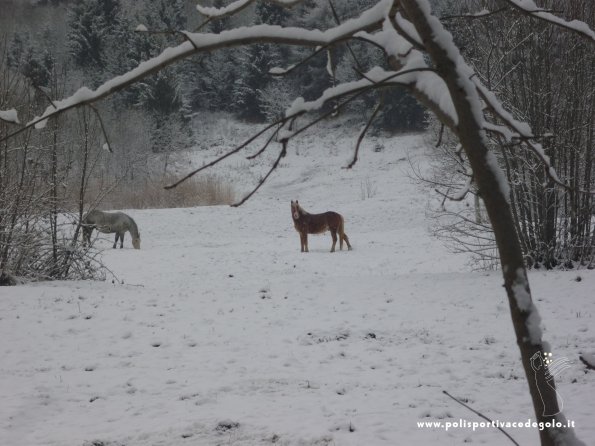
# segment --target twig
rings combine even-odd
[[[113,153],[112,147],[110,143],[106,128],[105,127],[103,121],[99,112],[95,106],[91,104],[88,104],[89,106],[94,112],[100,124],[101,129],[106,141],[107,146],[109,153]]]
[[[435,146],[437,149],[442,144],[442,140],[445,126],[443,125],[445,124],[441,123],[438,140]]]
[[[168,190],[176,187],[180,184],[201,171],[219,163],[220,162],[233,154],[237,153],[268,130],[275,126],[285,122],[290,119],[286,117],[279,120],[265,127],[264,129],[257,133],[235,148],[227,152],[218,158],[207,164],[193,171],[186,175],[176,182],[170,185],[163,187]]]
[[[33,88],[37,91],[41,93],[48,101],[53,107],[57,109],[57,108],[54,102],[51,98],[46,91],[39,86],[35,84],[32,84]]]
[[[287,144],[287,140],[282,141],[282,148],[278,156],[273,165],[269,170],[265,176],[259,181],[257,185],[250,193],[245,196],[238,202],[231,205],[233,207],[239,207],[244,203],[264,184],[267,179],[272,173],[277,168],[281,158],[285,157],[286,153]]]
[[[355,149],[353,158],[350,164],[345,168],[350,169],[356,164],[358,159],[358,155],[362,141],[378,113],[381,109],[383,105],[383,100],[381,99],[378,103],[372,114],[368,120],[366,125],[358,137]]]
[[[509,9],[508,7],[502,7],[498,9],[493,11],[489,11],[484,13],[468,14],[454,15],[441,17],[440,20],[449,20],[462,18],[467,19],[480,19],[494,15]]]
[[[481,413],[477,411],[461,401],[450,394],[447,391],[443,390],[443,393],[448,396],[452,399],[468,409],[477,415],[491,423],[492,425],[502,432],[505,436],[511,440],[511,442],[517,446],[520,446],[519,443],[514,440],[505,430],[498,426],[490,419]]]
[[[358,67],[359,71],[363,69],[361,64],[355,54],[349,43],[346,43],[346,46],[352,57]],[[339,25],[342,24],[341,23],[335,7],[332,0],[328,0],[333,16],[338,26]]]
[[[212,20],[213,18],[211,17],[209,17],[199,25],[194,31],[195,32],[196,32],[200,31],[203,27],[207,26]]]
[[[273,76],[284,76],[290,73],[310,60],[322,52],[329,48],[337,42],[331,42],[331,43],[318,47],[315,51],[297,63],[290,66],[290,67],[286,68],[281,71],[277,71],[275,70],[269,71],[269,74]]]
[[[270,144],[274,138],[278,135],[279,131],[279,129],[278,129],[274,132],[273,132],[269,138],[260,150],[254,154],[246,157],[246,159],[251,160],[256,158],[262,154]]]
[[[451,201],[462,201],[471,191],[471,186],[473,182],[473,176],[469,176],[466,183],[460,191],[454,196],[449,195],[447,190],[446,194],[435,188],[435,192],[444,197],[442,204],[443,206],[446,199],[448,199]]]

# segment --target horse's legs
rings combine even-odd
[[[330,232],[331,232],[332,240],[332,244],[331,251],[329,251],[334,253],[337,240],[337,232],[335,229],[331,229]]]
[[[308,247],[308,236],[307,232],[300,233],[302,248],[301,252],[309,252]]]
[[[349,241],[347,234],[343,233],[341,242],[341,246],[342,244],[343,238],[347,244],[348,250],[352,250],[352,248]]]
[[[118,239],[119,237],[119,233],[116,232],[115,235],[115,240],[113,245],[113,249],[115,249],[117,246]]]
[[[120,249],[124,248],[123,247],[123,243],[125,234],[125,232],[121,232],[120,234],[119,232],[120,240]]]

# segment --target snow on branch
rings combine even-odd
[[[439,20],[447,20],[463,18],[470,19],[479,19],[491,16],[500,13],[509,9],[508,7],[504,7],[491,11],[485,8],[475,13],[461,14],[457,15],[443,16]]]
[[[395,22],[387,18],[383,23],[382,30],[373,34],[366,32],[356,33],[354,37],[363,39],[376,45],[384,50],[388,56],[396,58],[402,67],[402,71],[415,69],[419,71],[409,85],[419,99],[420,95],[426,103],[430,102],[434,110],[438,109],[442,112],[443,116],[449,119],[452,126],[456,126],[458,122],[457,114],[446,84],[443,79],[430,69],[422,53],[416,49],[419,44],[411,40],[412,33],[407,39],[395,27]],[[419,36],[413,27],[414,35],[419,40]]]
[[[253,0],[237,0],[226,6],[221,8],[211,7],[207,7],[199,5],[196,6],[197,11],[208,18],[221,18],[229,16],[234,14],[240,11],[255,1]]]
[[[403,17],[400,12],[396,14],[394,23],[395,23],[396,28],[402,36],[419,49],[423,49],[423,44],[420,36],[412,23]]]
[[[466,173],[467,179],[464,186],[455,194],[453,195],[446,194],[442,192],[438,189],[434,189],[438,194],[451,201],[460,201],[464,200],[466,196],[470,193],[474,181],[473,174],[471,169],[467,169]]]
[[[577,20],[567,21],[537,6],[533,0],[506,0],[510,5],[526,14],[541,20],[549,22],[577,33],[589,39],[595,44],[595,32],[584,22]]]
[[[393,85],[411,86],[417,83],[419,77],[427,73],[433,73],[437,82],[440,79],[431,68],[424,66],[410,68],[406,66],[403,70],[395,72],[386,71],[379,67],[375,67],[363,75],[364,77],[358,80],[342,83],[326,89],[318,98],[312,101],[306,101],[302,98],[297,98],[285,113],[286,118],[290,118],[302,114],[318,110],[322,108],[328,102],[347,95],[364,92],[374,88],[378,88]],[[295,136],[294,131],[286,131],[280,133],[280,140],[288,139]]]
[[[240,11],[256,1],[254,0],[236,0],[227,6],[219,8],[213,7],[207,7],[199,5],[196,6],[197,11],[208,18],[223,18],[234,14]],[[269,0],[270,2],[279,4],[285,6],[291,6],[304,0]]]
[[[394,56],[400,59],[407,57],[413,48],[413,44],[406,39],[394,28],[390,19],[386,19],[383,23],[382,30],[372,34],[364,31],[357,33],[354,37],[363,39],[381,48],[390,56]]]
[[[15,109],[12,109],[8,110],[0,110],[0,120],[10,123],[16,124],[20,124],[17,111]]]

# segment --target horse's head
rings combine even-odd
[[[291,201],[291,207],[292,217],[294,220],[298,220],[300,217],[300,213],[299,211],[300,209],[298,201],[296,199],[295,203],[294,201]]]
[[[140,249],[140,244],[141,240],[140,237],[136,237],[132,239],[132,244],[135,250],[136,249]]]

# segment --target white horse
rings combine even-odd
[[[123,248],[123,242],[125,233],[130,232],[132,239],[132,244],[135,249],[140,249],[140,235],[135,221],[129,216],[121,212],[116,212],[110,213],[97,210],[90,210],[84,217],[82,222],[83,236],[83,241],[89,244],[93,229],[97,229],[101,233],[116,233],[113,248],[116,248],[118,240],[120,240],[120,248]]]

